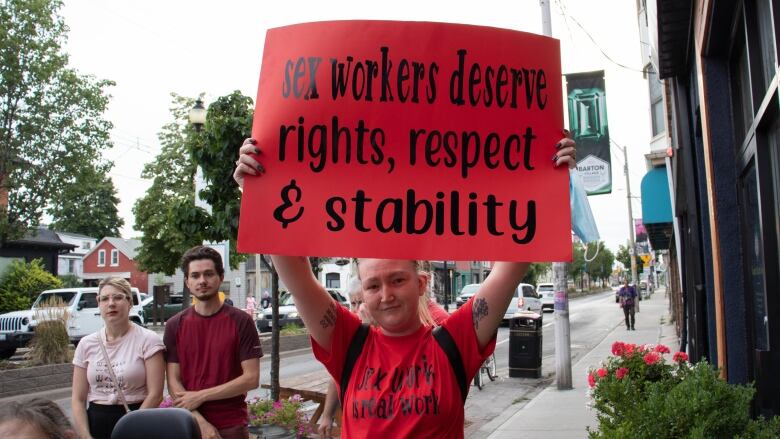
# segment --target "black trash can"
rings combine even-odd
[[[509,329],[509,377],[541,378],[542,354],[542,319],[541,315],[534,313],[527,313],[525,314],[517,314],[510,320]]]

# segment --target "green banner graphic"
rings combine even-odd
[[[569,125],[572,137],[577,143],[577,169],[582,178],[585,189],[588,195],[606,194],[611,193],[612,185],[610,146],[607,116],[604,71],[595,71],[565,75],[567,84]]]

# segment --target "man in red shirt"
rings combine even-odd
[[[198,423],[203,438],[248,438],[247,422],[248,414],[245,398],[248,391],[257,388],[259,383],[259,359],[262,355],[259,338],[252,319],[244,312],[232,306],[225,306],[220,302],[218,294],[224,275],[221,257],[213,248],[197,246],[186,252],[182,258],[182,268],[187,286],[198,301],[192,306],[178,313],[166,323],[164,341],[166,348],[168,391],[174,398],[174,406],[191,410]]]

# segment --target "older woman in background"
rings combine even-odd
[[[73,360],[74,368],[72,394],[72,410],[77,432],[80,438],[109,438],[118,420],[129,410],[158,407],[162,400],[165,366],[162,353],[164,346],[160,337],[155,333],[132,323],[129,319],[129,312],[133,305],[131,286],[125,279],[111,277],[100,282],[98,293],[99,310],[105,326],[96,332],[85,337],[78,344]]]

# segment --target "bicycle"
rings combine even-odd
[[[497,377],[496,371],[496,367],[495,352],[486,359],[480,367],[476,374],[474,378],[474,385],[478,387],[480,391],[483,387],[484,383],[482,378],[482,374],[484,371],[487,375],[490,381],[494,381]]]

